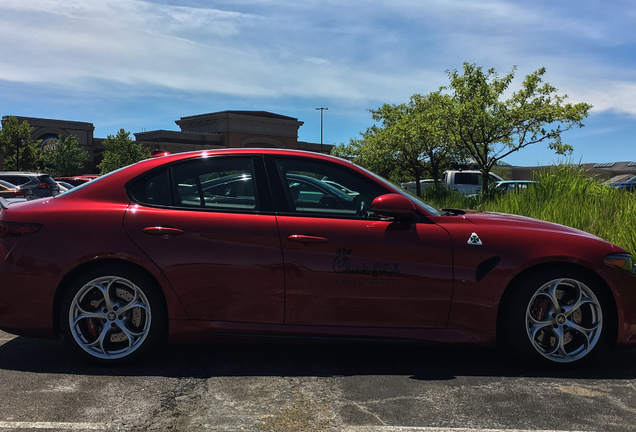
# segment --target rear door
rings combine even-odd
[[[276,221],[260,157],[246,156],[236,157],[217,156],[188,161],[164,168],[138,180],[130,189],[135,204],[127,213],[124,223],[126,232],[135,241],[166,275],[191,319],[259,323],[282,323],[284,311],[284,279],[281,250]]]

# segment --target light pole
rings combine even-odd
[[[16,154],[17,152],[16,159],[16,171],[20,171],[20,141],[23,147],[24,147],[25,143],[25,140],[23,139],[16,141]]]
[[[328,110],[328,108],[322,107],[320,108],[316,108],[316,110],[320,110],[320,128],[321,132],[320,145],[320,153],[323,153],[323,114],[324,110]]]

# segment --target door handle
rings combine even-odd
[[[183,234],[183,230],[177,228],[157,226],[147,227],[142,230],[146,234],[163,236],[167,236]]]
[[[324,237],[307,235],[301,235],[295,234],[297,235],[289,235],[288,240],[296,242],[307,243],[324,243],[328,242],[328,239]]]

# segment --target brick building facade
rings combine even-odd
[[[158,150],[174,153],[209,149],[254,147],[298,149],[309,151],[330,153],[332,145],[298,141],[298,130],[304,123],[296,118],[264,111],[245,111],[230,110],[218,112],[182,117],[174,122],[181,130],[158,130],[134,133],[135,139],[151,151]],[[44,145],[60,136],[64,138],[73,135],[77,136],[79,144],[88,152],[88,158],[85,164],[85,173],[95,172],[103,157],[104,148],[102,144],[105,138],[95,138],[93,123],[17,116],[19,122],[27,121],[32,129],[32,139],[42,141]],[[618,181],[636,175],[636,161],[628,162],[592,163],[584,164],[584,168],[604,180]],[[507,166],[501,168],[505,178],[512,180],[530,180],[534,172],[550,168],[543,166],[521,167]],[[2,159],[0,154],[0,170],[2,170]]]
[[[298,149],[309,151],[329,153],[333,145],[313,143],[298,141],[298,130],[304,123],[296,118],[263,111],[224,111],[213,113],[183,117],[175,121],[180,131],[158,130],[134,133],[135,140],[151,151],[158,150],[174,153],[189,151],[223,148],[257,147]],[[31,137],[35,140],[42,140],[43,146],[47,145],[61,137],[65,138],[72,135],[77,136],[79,144],[87,151],[88,155],[84,172],[88,173],[95,172],[103,157],[104,149],[103,142],[106,138],[94,138],[94,124],[82,122],[15,116],[20,124],[26,120],[32,129]],[[3,163],[0,159],[0,171]]]

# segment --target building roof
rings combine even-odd
[[[217,144],[222,142],[222,134],[216,133],[195,133],[178,131],[158,130],[135,133],[136,140],[141,141],[180,143],[199,144],[217,143]]]
[[[190,116],[181,117],[181,120],[192,119],[216,115],[227,114],[235,114],[249,116],[269,118],[273,119],[288,120],[292,120],[297,121],[297,118],[282,115],[270,112],[264,111],[237,110],[236,110],[224,110],[226,111],[212,112],[214,113],[201,114]]]
[[[95,129],[93,123],[76,121],[66,120],[62,120],[43,118],[23,116],[13,115],[4,115],[1,120],[5,120],[11,117],[15,117],[18,121],[20,123],[24,121],[27,121],[31,127],[36,127],[53,126],[63,128],[70,128],[93,131]]]

